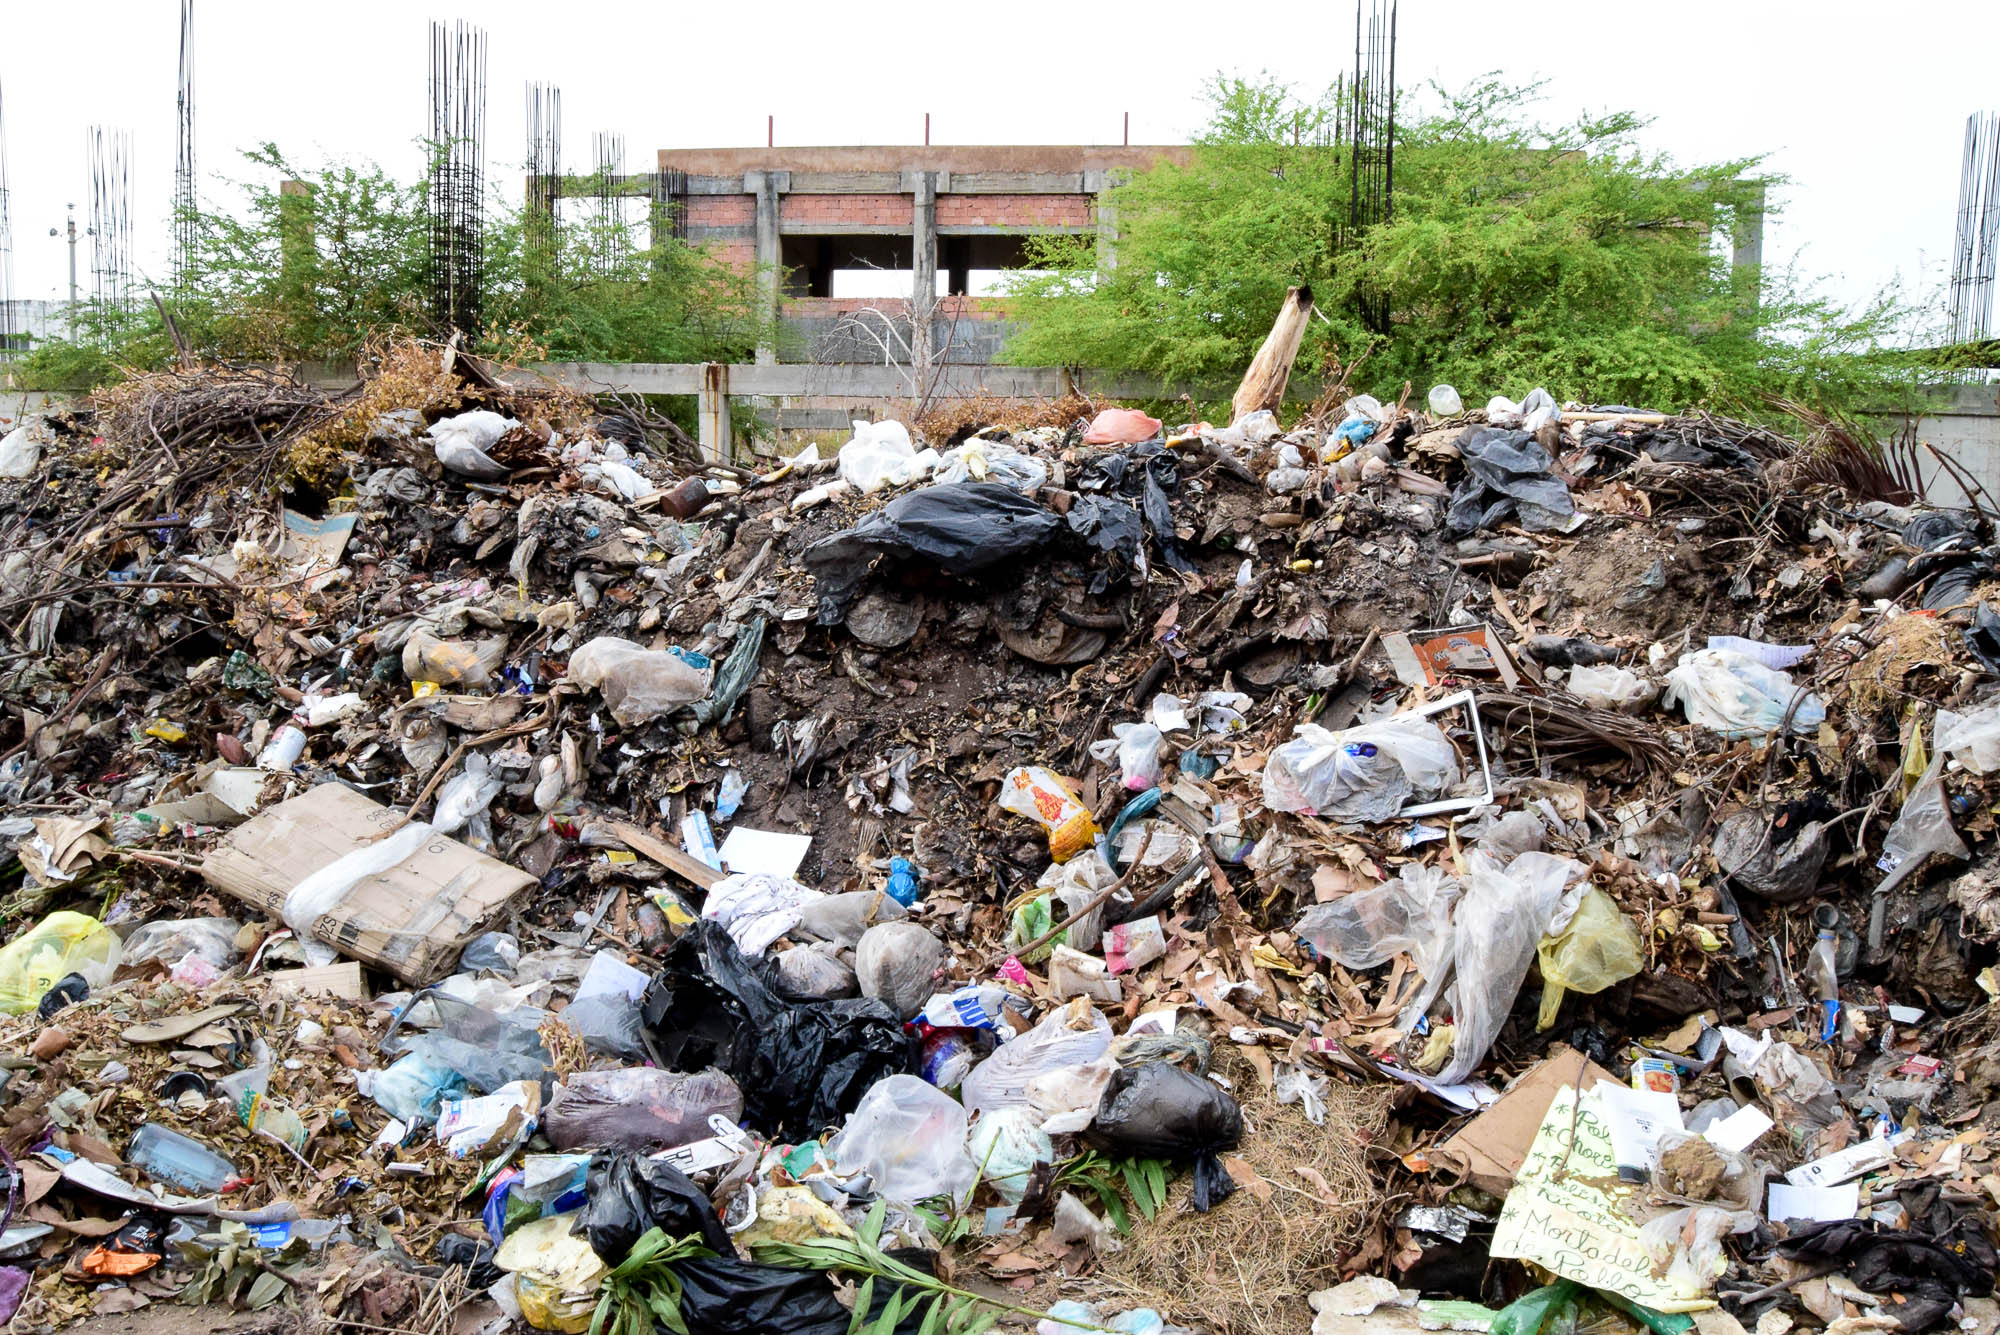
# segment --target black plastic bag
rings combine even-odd
[[[1119,1069],[1108,1084],[1093,1123],[1081,1136],[1086,1145],[1116,1157],[1161,1158],[1179,1161],[1193,1159],[1194,1177],[1192,1204],[1203,1213],[1237,1189],[1218,1156],[1239,1146],[1244,1131],[1240,1108],[1231,1095],[1210,1080],[1163,1062]]]
[[[1531,434],[1524,431],[1472,426],[1455,441],[1468,474],[1448,503],[1447,532],[1456,536],[1491,527],[1512,516],[1529,532],[1560,528],[1574,513],[1574,503],[1566,484],[1552,475],[1553,459]]]
[[[672,1164],[635,1154],[594,1156],[588,1171],[583,1223],[590,1246],[607,1266],[615,1266],[625,1259],[634,1243],[650,1229],[658,1226],[672,1239],[698,1233],[704,1245],[725,1257],[734,1253],[729,1237],[704,1191]]]
[[[802,556],[815,581],[819,600],[818,622],[825,625],[840,625],[878,555],[923,559],[949,574],[969,574],[1047,546],[1063,529],[1063,519],[1004,484],[964,482],[932,485],[897,498],[853,527],[816,542]]]
[[[678,940],[640,1002],[647,1045],[657,1065],[684,1072],[715,1066],[730,1074],[744,1093],[746,1122],[760,1132],[795,1141],[809,1139],[844,1120],[872,1085],[889,1075],[917,1071],[918,1047],[895,1014],[880,1002],[861,999],[793,1003],[779,995],[771,969],[745,960],[721,925],[704,918]]]
[[[493,1244],[460,1234],[448,1233],[439,1239],[434,1255],[441,1265],[463,1267],[467,1270],[466,1281],[468,1289],[484,1291],[500,1281],[504,1274],[492,1261],[497,1249]]]
[[[1142,566],[1145,526],[1139,510],[1126,500],[1096,495],[1082,495],[1075,498],[1066,517],[1069,530],[1091,548],[1110,556],[1126,571]],[[1102,593],[1109,586],[1112,572],[1108,567],[1099,567],[1092,572],[1088,587],[1092,594]]]
[[[846,1335],[853,1323],[853,1314],[839,1303],[829,1273],[758,1264],[726,1257],[678,1262],[674,1268],[683,1285],[681,1312],[691,1335]],[[868,1318],[877,1319],[897,1290],[895,1285],[879,1281],[874,1285]],[[928,1271],[933,1261],[929,1254],[895,1250],[889,1255],[907,1265]],[[897,1331],[917,1331],[930,1304],[923,1303],[896,1326]]]
[[[1158,439],[1094,457],[1085,464],[1078,481],[1079,490],[1085,494],[1098,493],[1137,501],[1147,532],[1153,537],[1163,564],[1177,571],[1192,571],[1195,567],[1179,552],[1169,495],[1179,488],[1178,460]]]

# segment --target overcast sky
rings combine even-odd
[[[566,164],[585,165],[593,129],[623,132],[629,170],[644,170],[655,148],[761,144],[772,113],[779,145],[919,143],[927,110],[935,143],[1117,143],[1129,110],[1133,143],[1181,141],[1202,122],[1198,88],[1212,72],[1265,70],[1316,87],[1352,63],[1352,11],[1337,3],[1272,0],[1245,10],[1179,0],[1149,5],[1021,2],[1001,5],[734,3],[648,5],[510,0],[351,0],[337,7],[247,0],[196,0],[198,163],[205,198],[227,193],[219,177],[242,176],[241,148],[272,139],[297,160],[327,154],[375,159],[405,176],[421,169],[416,140],[426,131],[427,20],[468,17],[490,32],[488,158],[497,172],[523,158],[525,81],[550,80],[563,90]],[[1687,163],[1758,154],[1792,180],[1767,239],[1767,263],[1795,262],[1844,302],[1860,302],[1899,276],[1910,295],[1937,291],[1949,261],[1965,116],[2000,104],[2000,1],[1912,0],[1889,6],[1852,0],[1676,0],[1649,6],[1598,0],[1403,0],[1398,83],[1461,86],[1485,72],[1548,80],[1543,118],[1629,108],[1653,119],[1643,143]],[[87,126],[100,124],[132,130],[138,263],[150,274],[163,272],[175,142],[176,0],[0,1],[0,72],[12,193],[15,287],[19,296],[60,298],[66,285],[66,243],[48,235],[74,200],[81,226],[88,200]],[[78,248],[87,292],[88,242]]]

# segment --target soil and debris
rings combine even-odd
[[[138,378],[0,440],[0,830],[14,853],[0,900],[0,1315],[36,1334],[177,1301],[328,1332],[964,1330],[1283,1332],[1993,1330],[1999,1176],[2000,553],[1991,512],[1924,506],[1832,422],[1767,425],[1529,396],[1445,415],[1334,394],[1289,427],[1261,409],[1221,427],[1095,404],[861,424],[840,448],[719,464],[644,405],[527,387],[446,347],[395,342],[343,393],[270,372],[198,367]]]

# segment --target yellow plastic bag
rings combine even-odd
[[[1537,1029],[1547,1030],[1554,1022],[1566,992],[1594,994],[1636,974],[1644,964],[1643,944],[1636,926],[1603,891],[1593,887],[1585,892],[1573,917],[1560,933],[1543,937],[1536,949],[1544,986]]]
[[[106,983],[122,958],[122,945],[117,933],[89,915],[65,911],[53,913],[0,950],[0,1013],[19,1014],[35,1009],[44,994],[70,973],[82,973],[94,989]]]
[[[1004,810],[1036,820],[1046,828],[1054,861],[1060,863],[1091,846],[1098,832],[1090,811],[1084,806],[1061,777],[1045,767],[1030,766],[1013,768],[1004,778],[998,805]]]

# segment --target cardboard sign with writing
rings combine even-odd
[[[1574,1088],[1557,1091],[1496,1224],[1490,1255],[1530,1260],[1560,1276],[1594,1288],[1618,1294],[1661,1312],[1686,1312],[1714,1306],[1714,1299],[1655,1276],[1652,1263],[1639,1240],[1639,1225],[1620,1208],[1623,1194],[1608,1126],[1590,1097],[1579,1101]]]

